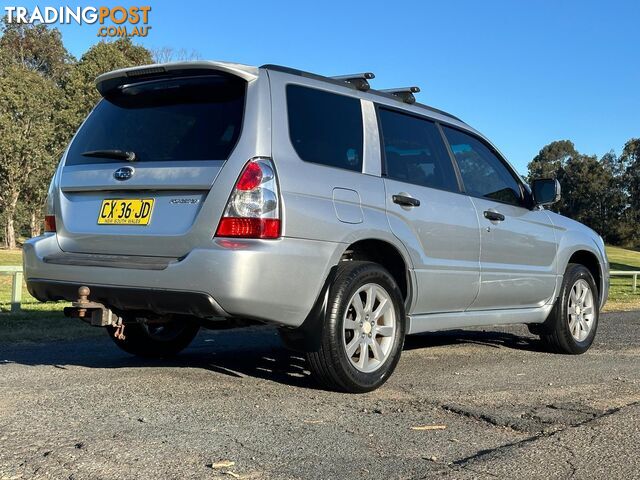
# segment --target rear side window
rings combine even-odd
[[[304,161],[357,171],[362,171],[363,132],[361,106],[359,99],[292,84],[286,87],[289,131],[292,144],[299,157]]]
[[[404,182],[450,191],[458,191],[458,185],[452,163],[441,135],[435,123],[428,120],[415,117],[379,107],[379,115],[383,138],[387,177]]]
[[[238,140],[242,126],[246,83],[237,77],[218,75],[174,78],[134,83],[120,88],[109,94],[97,105],[77,134],[69,150],[66,165],[73,165],[115,161],[111,158],[82,156],[84,152],[104,150],[134,151],[137,161],[208,160],[224,160],[228,158]]]
[[[466,192],[471,195],[490,199],[519,206],[524,205],[520,186],[513,175],[505,165],[488,146],[478,139],[455,129],[442,126],[457,162]]]

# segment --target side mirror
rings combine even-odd
[[[561,186],[557,179],[537,179],[532,182],[532,190],[534,202],[537,205],[550,205],[559,201],[561,197]]]

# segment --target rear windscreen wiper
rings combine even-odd
[[[90,157],[109,158],[121,160],[126,160],[132,162],[136,160],[136,156],[135,152],[131,151],[126,151],[115,149],[106,149],[104,150],[98,150],[83,152],[82,156]]]

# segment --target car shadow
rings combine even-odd
[[[316,389],[320,388],[311,377],[304,354],[285,349],[274,327],[251,327],[236,330],[202,331],[189,348],[176,357],[164,359],[148,359],[132,356],[121,351],[105,337],[32,344],[0,344],[0,365],[14,363],[32,366],[48,365],[61,369],[76,366],[91,368],[182,368],[201,369],[239,379],[251,377],[303,388]],[[495,348],[507,348],[529,351],[541,351],[537,339],[500,331],[482,331],[455,330],[406,337],[405,350],[471,344]]]
[[[536,352],[546,352],[537,336],[526,334],[515,334],[510,332],[498,331],[476,330],[463,330],[460,329],[437,332],[432,332],[408,336],[405,341],[404,350],[408,350],[442,346],[449,346],[461,344],[473,344],[497,348],[507,348],[516,350]]]

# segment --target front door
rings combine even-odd
[[[553,227],[547,213],[543,210],[528,208],[523,186],[507,165],[490,146],[478,138],[453,128],[443,127],[444,131],[459,168],[464,187],[474,204],[480,226],[481,244],[481,278],[479,294],[470,309],[476,310],[520,308],[540,306],[551,299],[556,285],[555,262],[557,248]]]

